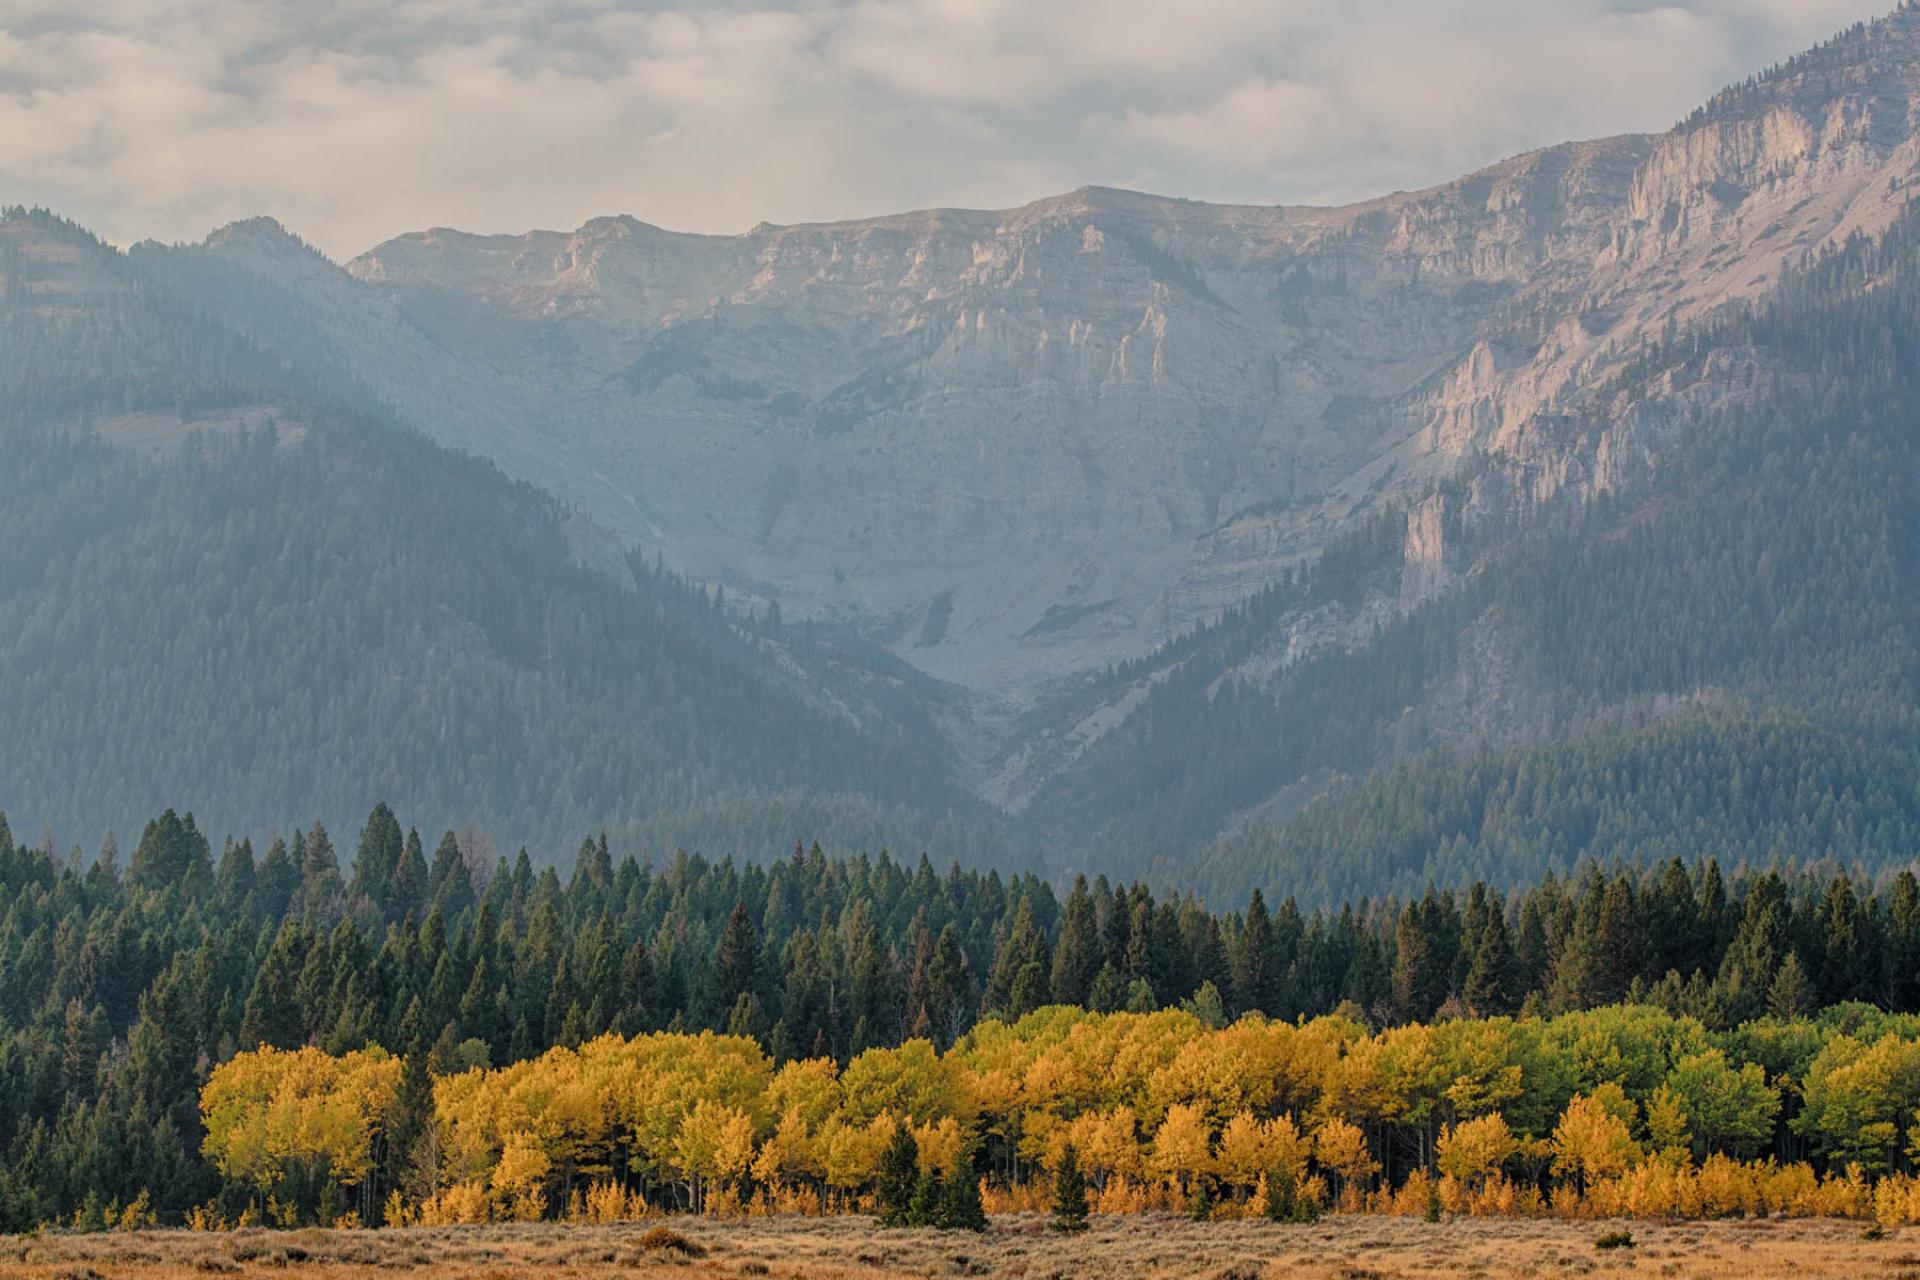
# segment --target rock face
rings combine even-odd
[[[941,211],[842,225],[758,229],[740,238],[683,237],[620,218],[572,232],[500,239],[431,232],[383,244],[349,268],[418,320],[440,345],[507,378],[525,423],[589,465],[569,490],[601,516],[695,574],[780,600],[785,611],[857,618],[930,673],[994,693],[1030,696],[1051,677],[1136,654],[1243,595],[1379,495],[1374,481],[1418,430],[1401,402],[1461,364],[1504,304],[1549,262],[1595,240],[1597,218],[1624,202],[1644,140],[1624,139],[1541,152],[1438,190],[1339,210],[1226,208],[1091,188],[1003,213]]]
[[[1567,144],[1516,158],[1440,187],[1337,209],[1226,207],[1091,187],[1003,212],[944,210],[716,237],[675,234],[626,218],[598,219],[574,232],[485,237],[438,229],[395,238],[337,271],[230,231],[207,246],[297,286],[356,375],[424,428],[560,491],[599,521],[690,573],[803,614],[855,621],[923,671],[1021,707],[1070,674],[1131,656],[1240,600],[1386,500],[1416,507],[1407,549],[1420,566],[1402,606],[1447,588],[1444,510],[1423,504],[1433,483],[1476,461],[1459,518],[1654,466],[1675,416],[1644,408],[1616,416],[1600,393],[1645,342],[1766,290],[1786,265],[1842,237],[1882,227],[1909,195],[1915,177],[1920,15],[1908,10],[1846,36],[1715,102],[1668,134]]]

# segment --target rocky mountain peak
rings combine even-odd
[[[736,595],[859,627],[931,674],[1023,703],[1066,674],[1129,657],[1236,602],[1386,502],[1410,505],[1472,457],[1504,473],[1463,504],[1530,500],[1649,465],[1663,427],[1656,412],[1614,422],[1586,399],[1652,339],[1766,290],[1787,264],[1894,216],[1915,177],[1920,16],[1908,8],[1725,93],[1666,135],[1626,135],[1540,148],[1431,188],[1335,207],[1227,206],[1091,185],[1007,210],[928,209],[873,218],[696,236],[616,215],[570,230],[479,236],[440,228],[396,237],[347,264],[353,286],[327,304],[341,347],[420,424],[558,490],[621,537]],[[1436,526],[1420,526],[1422,561],[1444,564]]]

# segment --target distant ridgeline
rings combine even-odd
[[[51,214],[10,210],[0,218],[0,681],[0,805],[37,829],[127,830],[180,794],[246,830],[292,811],[348,822],[381,793],[423,812],[473,819],[501,840],[559,846],[576,831],[610,829],[622,847],[778,848],[798,828],[837,848],[936,847],[973,865],[1000,850],[995,817],[952,781],[949,753],[895,662],[782,625],[777,610],[737,613],[720,596],[617,547],[575,547],[571,514],[546,493],[393,423],[372,395],[328,362],[299,306],[244,270],[207,265],[190,283],[166,253],[120,254]]]
[[[1920,1011],[1920,885],[1910,870],[1873,882],[1829,870],[1786,868],[1725,878],[1715,862],[1551,879],[1505,898],[1482,887],[1309,914],[1253,896],[1244,911],[1211,915],[1195,899],[1161,900],[1143,886],[1076,882],[1063,902],[1041,880],[799,851],[762,867],[681,856],[659,868],[611,858],[604,840],[585,841],[570,875],[502,861],[450,832],[429,847],[382,805],[368,818],[343,877],[334,841],[320,825],[261,851],[230,840],[217,856],[192,819],[168,812],[149,823],[124,867],[113,848],[91,862],[19,844],[0,830],[0,1203],[11,1226],[143,1202],[168,1220],[223,1193],[236,1214],[258,1188],[218,1176],[205,1154],[200,1095],[214,1066],[254,1049],[311,1046],[337,1056],[377,1046],[444,1073],[518,1063],[607,1034],[727,1032],[754,1061],[857,1063],[864,1054],[924,1039],[926,1055],[997,1042],[978,1026],[1065,1004],[1097,1012],[1185,1010],[1193,1027],[1220,1027],[1251,1012],[1282,1021],[1333,1013],[1375,1027],[1645,1002],[1684,1020],[1685,1032],[1647,1047],[1656,1084],[1679,1054],[1719,1047],[1784,1089],[1839,1026],[1883,1025],[1858,1005],[1820,1032],[1796,1020],[1838,1003],[1865,1002],[1896,1014]],[[420,1128],[386,1137],[381,1175],[312,1163],[281,1195],[310,1217],[348,1181],[371,1216],[402,1177]],[[1467,1105],[1368,1130],[1375,1156],[1402,1174],[1426,1157],[1441,1117],[1477,1114]],[[1765,1124],[1726,1149],[1805,1155],[1795,1084]],[[1920,1098],[1900,1093],[1886,1158],[1897,1165]],[[1000,1131],[981,1158],[1017,1173],[1020,1136]],[[1612,1068],[1591,1066],[1540,1088],[1593,1091]],[[1247,1088],[1277,1068],[1247,1063]],[[569,1188],[540,1183],[543,1208]],[[755,1110],[756,1140],[775,1118]]]

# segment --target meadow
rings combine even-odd
[[[1055,1277],[1199,1277],[1209,1280],[1303,1277],[1312,1280],[1407,1280],[1428,1276],[1521,1277],[1643,1274],[1687,1280],[1849,1277],[1920,1280],[1920,1230],[1863,1229],[1860,1223],[1827,1219],[1618,1222],[1463,1217],[1436,1223],[1404,1217],[1341,1215],[1303,1226],[1254,1221],[1197,1223],[1171,1215],[1096,1216],[1087,1234],[1063,1237],[1038,1214],[996,1215],[985,1234],[887,1230],[859,1217],[678,1218],[666,1227],[641,1222],[603,1225],[509,1224],[412,1229],[50,1234],[0,1242],[0,1280],[201,1280],[210,1275],[268,1275],[294,1280],[350,1280],[416,1272],[450,1280],[516,1280],[523,1277],[790,1277],[796,1280],[894,1280],[907,1277],[984,1276],[1045,1280]],[[1595,1241],[1620,1229],[1631,1232],[1633,1245],[1602,1250]]]

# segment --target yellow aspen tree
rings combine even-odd
[[[1270,1149],[1270,1132],[1249,1110],[1242,1110],[1231,1118],[1221,1131],[1216,1154],[1216,1167],[1223,1181],[1238,1192],[1250,1192],[1258,1181],[1274,1166],[1273,1154]]]
[[[1339,1117],[1334,1117],[1323,1122],[1315,1136],[1315,1155],[1320,1164],[1339,1178],[1341,1191],[1364,1191],[1379,1166],[1372,1156],[1365,1133],[1357,1126]]]
[[[792,1185],[799,1182],[824,1178],[826,1173],[824,1154],[798,1107],[792,1107],[786,1111],[772,1134],[760,1148],[753,1165],[753,1175],[758,1181],[772,1185]]]
[[[953,1116],[945,1116],[933,1122],[912,1127],[917,1148],[919,1169],[924,1173],[942,1175],[954,1167],[966,1145],[966,1134]]]
[[[1677,1166],[1686,1164],[1690,1160],[1692,1139],[1687,1115],[1680,1095],[1669,1085],[1662,1083],[1648,1099],[1644,1110],[1649,1144],[1666,1163]]]
[[[708,1190],[714,1182],[732,1186],[746,1176],[755,1154],[752,1118],[737,1108],[701,1099],[683,1122],[675,1141],[674,1166],[689,1187],[693,1211],[705,1210]]]
[[[489,1180],[491,1196],[501,1215],[519,1221],[535,1221],[544,1216],[547,1204],[546,1181],[552,1162],[529,1134],[515,1133],[508,1137]]]
[[[1501,1114],[1494,1112],[1452,1125],[1440,1137],[1437,1144],[1437,1161],[1440,1171],[1472,1189],[1478,1189],[1511,1158],[1518,1152],[1520,1144]]]
[[[1151,1168],[1157,1176],[1176,1180],[1184,1190],[1195,1177],[1212,1172],[1211,1136],[1200,1106],[1180,1102],[1170,1107],[1154,1138]]]
[[[1583,1195],[1594,1180],[1622,1175],[1639,1155],[1627,1123],[1597,1090],[1595,1095],[1576,1094],[1570,1102],[1552,1136],[1553,1172],[1571,1181],[1576,1191]]]
[[[1113,1177],[1137,1182],[1146,1176],[1145,1162],[1137,1134],[1137,1120],[1133,1108],[1122,1106],[1109,1111],[1085,1114],[1077,1118],[1071,1127],[1070,1137],[1082,1159],[1082,1167],[1092,1174],[1097,1185],[1104,1187]]]

